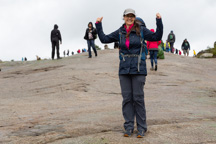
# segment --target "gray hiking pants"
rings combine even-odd
[[[137,130],[140,131],[147,131],[146,116],[146,112],[144,98],[144,89],[145,81],[146,77],[143,75],[119,75],[121,90],[123,98],[122,107],[123,116],[125,120],[124,126],[125,130],[133,130],[134,128],[134,121],[136,115]]]

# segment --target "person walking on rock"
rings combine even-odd
[[[157,71],[157,61],[158,47],[161,43],[161,41],[147,41],[147,47],[150,53],[151,68],[150,70],[154,70]],[[152,32],[154,32],[154,29],[151,29]],[[154,62],[155,64],[155,69],[154,66]]]
[[[52,50],[52,56],[51,54],[52,59],[54,59],[55,53],[55,48],[56,46],[57,55],[57,59],[62,59],[60,58],[59,47],[59,40],[61,45],[62,43],[62,39],[60,31],[58,29],[58,25],[56,24],[55,23],[54,28],[51,32],[51,36]]]
[[[68,49],[67,54],[68,57],[70,53],[70,52]]]
[[[97,50],[96,50],[94,41],[95,41],[97,35],[97,31],[96,30],[93,26],[92,22],[89,22],[88,27],[86,30],[86,32],[84,37],[85,41],[86,39],[87,41],[88,46],[89,58],[92,58],[91,51],[91,47],[92,47],[96,57],[97,55]]]
[[[103,17],[97,18],[96,23],[96,27],[100,41],[105,44],[115,42],[119,42],[119,48],[120,46],[119,55],[120,62],[119,69],[119,75],[122,97],[123,97],[122,108],[123,116],[125,121],[124,126],[125,130],[124,135],[126,137],[132,136],[134,129],[135,116],[136,117],[137,129],[138,130],[137,137],[142,138],[147,130],[146,117],[146,112],[144,98],[144,87],[146,79],[147,74],[146,65],[146,60],[143,43],[143,39],[141,35],[143,34],[144,39],[148,41],[160,41],[162,37],[163,31],[163,26],[161,16],[159,13],[156,16],[157,29],[155,33],[142,26],[135,20],[136,16],[134,9],[126,9],[123,14],[124,22],[125,22],[120,28],[108,35],[104,34],[102,26],[102,21]]]
[[[185,57],[186,55],[189,56],[190,46],[189,41],[188,43],[187,39],[185,39],[182,44],[182,49]]]
[[[174,48],[174,44],[176,39],[175,37],[175,35],[172,30],[168,36],[168,39],[167,39],[170,44],[170,49],[171,53],[174,53],[174,49],[173,51]]]

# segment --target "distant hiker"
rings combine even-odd
[[[81,52],[79,48],[77,52],[79,54]]]
[[[87,49],[86,48],[82,49],[85,51],[83,52],[87,52]]]
[[[127,137],[131,136],[134,130],[135,115],[136,119],[138,134],[137,132],[137,138],[142,138],[147,130],[146,117],[146,112],[144,100],[144,87],[146,79],[147,73],[146,67],[146,63],[145,59],[146,59],[144,48],[143,39],[150,41],[160,41],[162,37],[163,31],[163,26],[160,14],[159,13],[156,15],[157,19],[156,18],[157,24],[157,29],[156,33],[155,33],[140,25],[138,21],[135,21],[135,11],[131,9],[125,9],[123,16],[125,22],[120,28],[108,35],[104,34],[102,26],[102,21],[103,17],[97,18],[96,25],[97,30],[99,38],[102,43],[106,44],[114,42],[119,42],[119,48],[120,46],[119,55],[120,62],[119,69],[119,76],[122,96],[123,98],[122,106],[122,110],[125,122],[124,125],[125,131],[123,136]],[[115,23],[114,21],[111,23]]]
[[[176,49],[175,52],[175,54],[179,55],[178,54],[178,49]]]
[[[41,60],[41,58],[40,57],[36,55],[37,60]]]
[[[182,49],[185,57],[187,53],[187,56],[189,56],[190,46],[189,41],[188,43],[187,39],[185,39],[182,44]]]
[[[164,48],[167,50],[165,51],[169,53],[170,49],[170,44],[167,39],[165,43],[164,44]]]
[[[194,55],[194,57],[196,57],[196,53],[194,49],[193,51]]]
[[[55,23],[54,28],[51,32],[51,36],[52,50],[52,59],[54,59],[55,53],[55,48],[56,46],[57,54],[57,59],[62,59],[60,58],[59,47],[59,40],[61,45],[62,44],[62,40],[60,31],[58,29],[58,24],[57,26]]]
[[[107,43],[105,46],[104,44],[104,49],[109,49]]]
[[[72,50],[72,55],[74,55],[74,52]]]
[[[180,49],[179,51],[179,55],[183,54],[182,53]]]
[[[27,58],[25,56],[24,60],[27,61]]]
[[[94,42],[97,36],[97,32],[95,28],[93,26],[92,22],[89,22],[88,27],[86,30],[86,32],[84,38],[86,40],[87,40],[88,47],[89,57],[90,59],[92,57],[91,52],[91,47],[92,47],[96,57],[97,55],[97,51],[95,47],[95,43]]]
[[[66,53],[64,49],[63,54],[65,58]]]
[[[114,42],[114,49],[118,49],[119,47],[119,43],[118,42]]]
[[[158,47],[161,43],[161,41],[147,41],[147,47],[150,53],[151,68],[150,70],[154,70],[157,71],[158,66],[157,65],[157,61]],[[154,29],[152,29],[151,30],[154,34]],[[154,68],[154,64],[155,62],[155,66]]]
[[[172,30],[168,36],[168,39],[167,39],[170,44],[170,49],[171,53],[174,53],[173,48],[174,48],[175,38],[176,40],[175,35]]]
[[[24,61],[24,58],[22,56],[22,61]]]
[[[68,49],[67,54],[67,56],[69,56],[69,52],[70,53]]]
[[[216,40],[214,43],[214,48],[216,48]]]

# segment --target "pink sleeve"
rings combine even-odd
[[[158,45],[162,44],[161,43],[161,41],[158,41]]]

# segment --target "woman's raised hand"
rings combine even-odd
[[[160,13],[157,13],[156,16],[157,19],[161,19],[161,17]]]
[[[103,17],[98,17],[100,18],[97,18],[96,22],[100,22],[98,23],[102,22]]]

